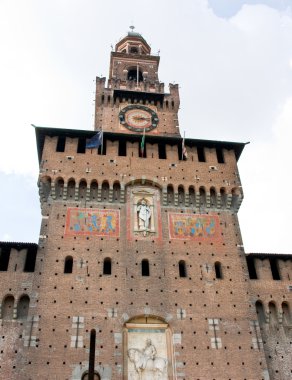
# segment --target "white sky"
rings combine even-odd
[[[110,47],[126,34],[132,23],[151,45],[154,54],[160,49],[160,80],[166,83],[175,82],[180,84],[181,107],[179,116],[181,131],[186,131],[186,137],[249,142],[238,162],[245,196],[239,215],[246,252],[265,252],[292,253],[290,237],[292,204],[291,180],[292,94],[292,0],[247,1],[235,0],[167,0],[140,2],[135,1],[59,0],[0,0],[0,7],[0,167],[1,199],[0,240],[38,242],[40,215],[37,185],[38,167],[34,133],[31,123],[42,126],[78,129],[93,129],[94,83],[96,75],[108,75]]]

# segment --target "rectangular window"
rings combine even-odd
[[[159,159],[166,159],[166,147],[164,143],[159,143],[158,146],[158,151]]]
[[[27,250],[26,259],[24,267],[24,272],[34,272],[35,268],[36,257],[37,253],[37,249],[35,248],[28,248]]]
[[[58,139],[56,149],[57,152],[63,152],[65,151],[66,137],[64,136],[59,136]]]
[[[118,155],[121,156],[126,156],[127,154],[126,141],[122,140],[119,141],[119,146]]]
[[[201,162],[206,162],[205,156],[204,147],[197,147],[198,161]]]
[[[77,153],[85,153],[86,147],[86,139],[84,138],[79,138],[78,140]]]
[[[0,271],[7,271],[8,269],[9,261],[10,257],[10,253],[11,249],[6,247],[2,248],[0,248]]]
[[[217,162],[220,163],[224,163],[225,161],[224,162],[224,157],[223,152],[221,148],[216,148]]]

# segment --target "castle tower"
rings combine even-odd
[[[141,35],[132,31],[117,44],[110,58],[109,79],[96,77],[95,131],[73,130],[35,127],[40,166],[39,185],[42,216],[39,244],[0,243],[2,341],[1,378],[26,379],[114,380],[118,379],[139,380],[161,379],[199,380],[289,379],[291,369],[289,339],[291,293],[289,286],[291,272],[291,257],[281,256],[267,259],[266,255],[250,255],[246,261],[237,215],[243,196],[237,163],[244,147],[244,143],[182,138],[178,128],[179,93],[177,85],[170,84],[166,93],[158,75],[159,56],[151,54],[150,46]]]

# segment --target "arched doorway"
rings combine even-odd
[[[82,380],[91,380],[89,377],[89,375],[87,371],[86,373],[84,373],[81,379]],[[96,372],[95,371],[94,376],[92,380],[101,380],[101,379],[100,375]]]

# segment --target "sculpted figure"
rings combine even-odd
[[[138,206],[137,209],[138,215],[139,229],[142,230],[146,231],[149,227],[149,223],[151,216],[151,210],[149,206],[147,204],[145,199],[143,198],[141,202]]]

